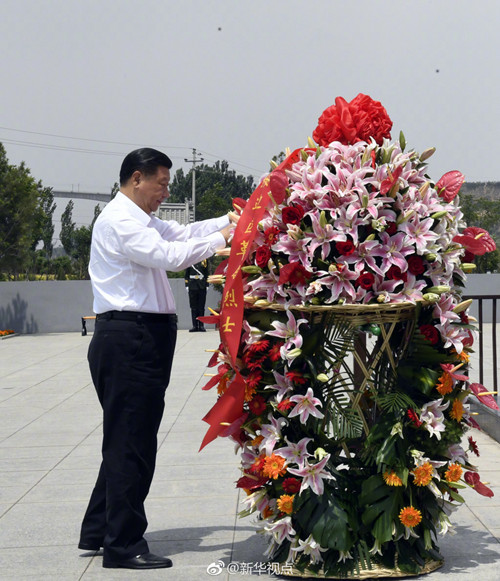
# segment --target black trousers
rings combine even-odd
[[[192,323],[194,328],[198,328],[204,325],[199,321],[197,321],[197,317],[204,316],[205,312],[205,307],[207,292],[206,288],[201,289],[189,289],[189,301],[192,317]]]
[[[139,315],[136,320],[97,319],[94,334],[88,350],[89,366],[96,391],[103,410],[103,435],[101,467],[82,523],[80,540],[103,546],[105,559],[117,561],[148,552],[148,545],[143,535],[147,527],[144,503],[150,488],[155,468],[157,447],[157,434],[163,414],[165,390],[169,382],[177,332],[176,315],[150,320]]]

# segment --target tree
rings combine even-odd
[[[52,257],[54,232],[53,215],[56,208],[54,201],[54,196],[50,187],[44,187],[43,187],[40,181],[37,185],[38,191],[38,203],[36,211],[36,225],[33,234],[32,249],[35,250],[40,242],[42,242],[45,256],[48,260]]]
[[[75,224],[72,218],[72,213],[74,208],[74,204],[73,200],[70,200],[67,205],[61,217],[61,225],[60,240],[63,247],[68,256],[72,256],[74,247],[74,242]]]
[[[228,211],[231,207],[231,200],[236,197],[247,198],[255,188],[253,176],[250,175],[246,177],[229,169],[228,161],[217,161],[213,165],[201,164],[196,168],[196,219],[201,220],[218,216]],[[175,174],[170,188],[171,202],[184,202],[192,198],[192,183],[193,169],[185,175],[181,167]]]
[[[490,233],[497,243],[497,250],[482,256],[477,256],[474,261],[476,265],[475,273],[498,272],[500,265],[500,252],[498,249],[500,246],[500,200],[490,199],[482,197],[476,197],[469,194],[465,194],[460,196],[461,207],[467,226],[473,226],[482,228],[486,230]]]
[[[9,165],[5,149],[0,142],[0,271],[10,274],[17,278],[20,272],[24,271],[32,259],[33,233],[36,228],[37,210],[39,186],[31,175],[23,161],[19,166]]]

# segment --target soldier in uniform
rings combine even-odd
[[[189,332],[206,332],[202,322],[197,320],[197,318],[204,315],[208,283],[207,281],[208,275],[208,271],[207,260],[203,260],[197,263],[192,266],[187,268],[185,272],[185,284],[189,294],[189,301],[192,317],[192,322],[193,326]]]

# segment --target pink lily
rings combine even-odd
[[[314,397],[314,392],[310,386],[307,390],[306,395],[296,395],[291,397],[290,400],[296,404],[288,416],[289,418],[299,416],[300,422],[305,424],[310,415],[319,418],[323,418],[324,414],[318,410],[316,406],[322,406],[322,402],[318,398]]]
[[[307,446],[309,442],[313,441],[312,438],[303,438],[297,443],[290,442],[285,436],[288,446],[280,448],[274,451],[276,454],[281,456],[286,459],[288,463],[296,463],[299,467],[302,466],[306,458],[312,456],[307,451]]]
[[[324,491],[324,486],[323,479],[331,479],[334,477],[327,471],[324,468],[330,458],[330,454],[327,454],[321,461],[315,464],[309,464],[307,460],[305,460],[303,466],[297,469],[288,468],[288,472],[295,475],[303,478],[301,486],[300,492],[310,487],[313,492],[318,495],[322,495]]]

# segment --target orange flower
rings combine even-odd
[[[460,353],[461,354],[456,353],[460,361],[467,363],[469,362],[470,358],[469,354],[464,350]]]
[[[457,399],[455,399],[452,405],[452,409],[450,413],[450,417],[458,422],[460,422],[463,416],[465,410],[461,401]]]
[[[279,510],[287,514],[292,514],[293,510],[293,504],[294,496],[296,495],[286,495],[286,494],[280,496],[277,501],[277,505]]]
[[[256,385],[252,385],[248,383],[245,383],[245,394],[244,398],[245,402],[248,402],[252,400],[256,392],[257,387]]]
[[[400,511],[399,518],[401,522],[404,526],[412,528],[416,526],[421,522],[422,518],[421,512],[413,507],[409,506],[404,508]]]
[[[279,476],[283,476],[286,472],[285,463],[286,462],[284,458],[275,454],[270,455],[272,456],[267,456],[264,461],[264,465],[262,471],[263,475],[276,480]]]
[[[445,473],[445,479],[449,482],[455,482],[459,481],[462,475],[462,468],[460,464],[454,463],[450,465]]]
[[[418,486],[427,486],[431,482],[434,470],[432,465],[428,462],[425,463],[418,467],[413,470],[412,472],[414,476],[414,484]]]
[[[219,395],[223,395],[225,392],[227,388],[228,376],[227,374],[224,374],[221,379],[217,387],[218,396]]]
[[[436,386],[437,391],[442,395],[445,395],[453,391],[453,379],[451,375],[445,371],[440,377]]]
[[[383,476],[385,483],[389,486],[402,486],[402,481],[400,477],[393,471],[389,472],[384,472]]]
[[[256,436],[251,442],[252,446],[254,447],[258,447],[264,438],[264,436],[260,435],[258,436]]]
[[[262,512],[262,517],[265,519],[273,515],[274,513],[273,509],[269,506],[267,506]]]

